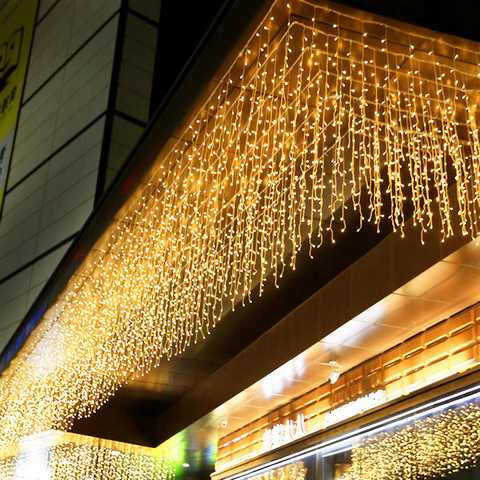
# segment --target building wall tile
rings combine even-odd
[[[112,135],[112,140],[131,149],[135,144],[138,140],[143,132],[143,128],[129,121],[115,115],[113,122]]]
[[[55,269],[60,261],[63,257],[71,244],[70,242],[58,248],[54,251],[48,255],[37,261],[33,266],[31,278],[31,286],[29,296],[34,287],[43,286]]]
[[[10,324],[15,323],[22,319],[26,312],[27,306],[28,297],[28,293],[23,293],[25,294],[20,295],[4,305],[0,306],[0,341],[1,343],[2,330],[10,325]],[[1,285],[0,290],[1,292]]]
[[[146,48],[140,43],[132,38],[125,37],[122,54],[122,60],[125,60],[152,74],[154,70],[155,56],[155,50]]]
[[[10,302],[14,299],[27,292],[29,288],[32,270],[32,267],[28,267],[20,272],[16,275],[0,284],[0,307]],[[3,320],[4,319],[0,318],[0,329]]]
[[[122,61],[119,77],[119,84],[132,91],[149,99],[151,95],[153,78],[153,75],[127,61]]]
[[[35,168],[99,115],[106,110],[112,69],[118,18],[117,16],[83,48],[78,61],[75,57],[60,71],[22,108],[11,165],[7,189],[9,189]],[[69,79],[65,79],[69,67]]]
[[[8,254],[3,256],[0,260],[0,280],[10,275],[23,266],[32,261],[35,257],[35,250],[37,241],[36,237],[32,237],[16,248],[12,249]]]
[[[51,201],[63,192],[69,189],[76,183],[92,172],[98,169],[101,147],[101,136],[103,132],[104,124],[104,118],[102,118],[51,159],[49,163],[48,179],[46,185],[45,204]]]
[[[128,4],[131,9],[135,11],[156,22],[159,22],[160,18],[161,2],[160,0],[129,0]]]
[[[48,174],[48,166],[44,165],[26,179],[13,190],[5,195],[2,216],[2,220],[0,223],[0,237],[14,225],[23,220],[33,213],[38,205],[38,199],[30,198],[38,192],[44,189]],[[6,222],[9,226],[5,226]]]
[[[116,109],[135,118],[144,122],[148,122],[150,103],[149,98],[134,92],[119,85],[117,90]]]
[[[57,0],[40,0],[38,10],[37,22],[40,22],[43,18],[48,12],[50,10]]]
[[[79,204],[86,201],[95,195],[97,172],[93,170],[90,174],[74,184],[43,207],[40,225],[40,231],[42,231],[49,226],[64,216],[75,210]]]
[[[52,9],[38,24],[33,39],[31,59],[27,76],[24,94],[24,100],[28,99],[84,44],[120,7],[120,0],[60,0]],[[46,6],[41,8],[42,13],[46,10]]]
[[[0,351],[2,351],[5,347],[19,325],[21,321],[18,321],[13,323],[7,327],[1,330],[0,331]]]
[[[94,199],[92,196],[91,198],[50,225],[39,233],[37,246],[36,255],[40,255],[54,246],[58,244],[70,236],[78,232],[81,228],[91,212],[94,204]]]
[[[132,14],[127,15],[126,28],[126,37],[131,38],[142,44],[143,46],[148,48],[154,51],[156,49],[157,37],[157,28],[151,25],[145,21]]]
[[[20,222],[9,230],[5,231],[5,234],[0,239],[0,260],[7,256],[12,256],[15,249],[37,234],[40,222],[40,211],[38,210],[25,220]],[[23,260],[21,257],[16,259],[19,265],[23,264]],[[41,205],[42,194],[40,197],[38,204]],[[0,275],[5,274],[2,271]],[[2,230],[3,228],[3,221],[2,223]]]

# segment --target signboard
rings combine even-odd
[[[19,112],[34,28],[38,0],[10,0],[0,12],[0,212],[5,192],[7,175],[10,162],[14,136]]]
[[[263,450],[268,451],[280,447],[306,435],[307,434],[304,416],[302,413],[297,416],[297,421],[287,420],[285,424],[278,424],[269,429],[264,432],[263,441]]]
[[[348,403],[338,408],[326,413],[325,418],[325,427],[340,422],[377,406],[381,405],[387,401],[386,390],[378,390],[378,391],[371,393],[356,400]]]
[[[278,424],[265,431],[263,437],[263,451],[268,451],[280,447],[306,435],[307,434],[304,415],[300,413],[297,417],[297,421],[287,420],[285,424]],[[327,427],[363,412],[385,403],[387,399],[385,390],[379,390],[362,397],[361,397],[338,408],[326,413],[325,417],[324,426]]]

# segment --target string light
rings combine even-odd
[[[304,462],[297,462],[286,466],[271,470],[260,475],[251,478],[251,480],[305,480],[307,470],[304,466]]]
[[[42,448],[39,444],[36,449],[31,449],[0,459],[0,480],[13,480],[19,478],[27,480],[44,480],[85,479],[98,480],[107,479],[136,480],[140,479],[151,480],[175,480],[175,472],[172,462],[134,450],[149,450],[144,448],[130,445],[126,451],[88,443],[66,442]],[[101,444],[101,439],[91,439]]]
[[[352,465],[343,478],[347,480],[365,480],[383,478],[433,478],[440,477],[476,466],[480,453],[480,407],[473,403],[455,408],[452,408],[433,416],[416,420],[411,424],[365,439],[352,449]]]
[[[74,419],[91,415],[124,383],[143,374],[205,337],[226,312],[249,301],[256,285],[261,296],[270,275],[277,286],[286,266],[293,268],[302,245],[308,239],[311,253],[327,237],[335,241],[334,231],[347,229],[347,208],[358,211],[358,229],[367,220],[379,227],[386,215],[394,230],[404,231],[407,204],[411,203],[413,222],[419,226],[422,238],[437,216],[443,239],[452,236],[457,216],[463,235],[478,236],[477,212],[480,207],[480,143],[478,133],[479,61],[471,62],[473,53],[419,34],[408,34],[388,25],[364,21],[305,2],[277,1],[172,149],[163,156],[156,172],[147,181],[139,199],[118,217],[107,240],[77,274],[57,304],[48,312],[33,342],[0,382],[0,449],[16,442],[20,437],[48,429],[69,429]],[[285,16],[284,27],[276,27],[275,18]],[[452,57],[443,53],[450,48]]]

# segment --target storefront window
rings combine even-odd
[[[474,386],[462,392],[458,392],[391,416],[334,438],[271,463],[271,469],[266,466],[255,474],[236,478],[236,480],[336,480],[424,479],[447,478],[450,480],[480,479],[480,431],[480,386]]]
[[[400,479],[409,478],[439,478],[466,471],[476,466],[477,460],[480,456],[480,401],[476,398],[464,403],[417,414],[404,424],[390,426],[380,432],[362,438],[353,444],[350,453],[349,467],[340,478],[347,480],[370,480],[384,478]]]

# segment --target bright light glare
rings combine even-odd
[[[301,379],[304,373],[305,361],[305,353],[302,353],[296,357],[275,370],[261,380],[261,384],[262,392],[266,398],[270,398],[274,395],[277,395],[282,393],[286,387],[290,386],[294,380]]]

